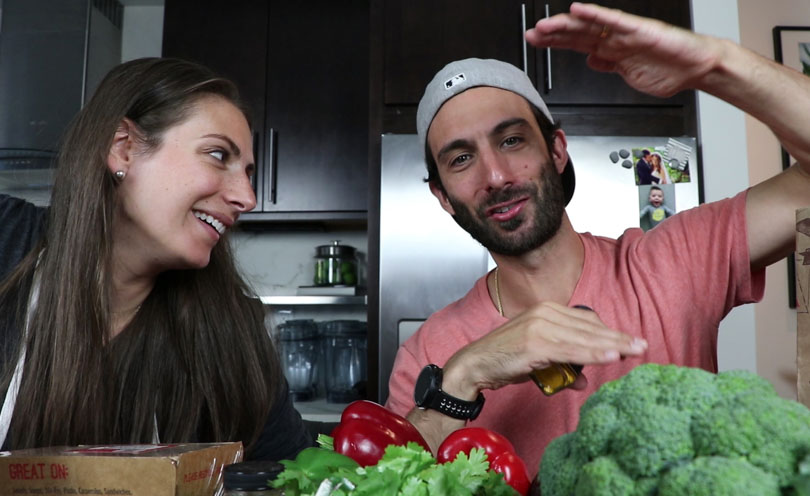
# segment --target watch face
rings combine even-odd
[[[414,398],[416,406],[423,407],[429,405],[431,399],[436,391],[436,367],[429,365],[422,369],[417,379],[414,390]]]

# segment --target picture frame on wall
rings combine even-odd
[[[810,77],[810,26],[774,26],[773,33],[775,60],[782,64],[797,70]],[[787,153],[783,149],[783,167],[788,168],[792,160]]]
[[[775,60],[780,63],[796,70],[810,77],[810,26],[775,26],[772,31],[773,35]],[[788,296],[790,308],[796,308],[796,286],[795,279],[796,269],[794,256],[789,256],[788,261]],[[781,155],[783,169],[787,169],[795,161],[783,147]]]

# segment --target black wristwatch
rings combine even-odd
[[[430,364],[423,368],[415,383],[414,398],[416,406],[423,409],[432,409],[454,418],[464,420],[473,420],[480,414],[484,403],[484,395],[479,392],[478,397],[473,401],[462,400],[446,393],[441,389],[442,381],[442,369],[435,365]]]

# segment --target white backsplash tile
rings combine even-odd
[[[244,231],[232,233],[231,240],[238,266],[247,281],[259,296],[287,296],[296,295],[298,286],[313,285],[315,255],[317,246],[329,244],[334,240],[340,240],[341,244],[355,247],[358,255],[358,274],[361,284],[366,282],[367,232],[354,231],[311,232],[307,231],[270,232]],[[291,319],[310,319],[321,321],[346,319],[367,321],[367,311],[365,305],[267,305],[267,328],[273,333],[279,323]]]
[[[365,265],[367,250],[367,233],[360,231],[307,232],[262,232],[246,231],[233,233],[232,244],[239,267],[248,281],[260,296],[295,295],[298,287],[313,284],[315,252],[317,246],[330,244],[334,240],[340,240],[341,244],[354,247],[358,253],[358,262],[361,282],[365,281]]]

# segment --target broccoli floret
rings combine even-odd
[[[632,494],[635,489],[635,484],[632,478],[625,474],[613,458],[607,457],[600,457],[582,466],[582,471],[578,478],[575,489],[575,494],[582,496],[603,496],[626,495]]]
[[[776,395],[776,392],[772,384],[763,378],[748,371],[738,370],[724,372],[715,376],[715,380],[717,387],[725,397],[732,397],[739,393],[748,392],[767,396]]]
[[[659,488],[659,496],[780,496],[779,484],[774,476],[765,472],[741,459],[718,457],[699,457],[686,464],[674,468],[663,475]]]
[[[745,457],[751,454],[755,448],[767,442],[767,435],[759,426],[759,420],[761,413],[758,406],[752,409],[750,402],[745,399],[753,399],[755,404],[766,400],[766,398],[749,395],[731,397],[717,403],[718,407],[695,419],[693,423],[693,436],[695,440],[695,447],[697,455],[724,455]]]
[[[630,496],[658,496],[658,491],[659,479],[658,476],[638,479],[635,482],[635,487]]]
[[[543,496],[563,496],[586,494],[623,494],[642,496],[690,494],[701,495],[793,494],[809,478],[800,474],[801,462],[810,460],[810,410],[800,403],[780,398],[770,383],[750,372],[738,371],[714,374],[698,369],[668,365],[645,364],[637,367],[624,377],[605,384],[587,400],[581,409],[578,430],[553,441],[546,450],[540,465],[539,477]]]
[[[736,456],[747,460],[752,464],[777,477],[783,487],[794,477],[799,462],[810,448],[810,411],[801,404],[784,400],[774,394],[767,396],[754,392],[740,392],[717,405],[714,409],[692,423],[697,455]]]
[[[713,407],[717,400],[719,394],[716,375],[701,369],[684,367],[666,367],[661,369],[660,381],[656,388],[660,391],[659,404],[671,406],[682,411],[689,412],[693,417],[702,415]]]
[[[680,460],[694,457],[694,452],[690,430],[690,413],[660,405],[652,404],[643,409],[629,410],[631,415],[615,430],[609,446],[609,451],[624,471],[636,478],[656,475],[665,467]]]
[[[590,459],[593,459],[606,453],[609,448],[609,442],[613,435],[614,430],[620,425],[620,415],[616,407],[609,403],[604,402],[592,407],[589,414],[581,417],[577,429],[577,434],[574,438],[575,448]]]
[[[631,396],[633,404],[657,404],[659,396],[659,392],[656,386],[660,380],[661,369],[657,368],[644,368],[637,373],[635,369],[621,379],[608,382],[604,384],[588,398],[580,409],[580,423],[582,418],[588,416],[590,410],[606,403],[620,409],[628,405],[626,401]]]
[[[541,495],[567,495],[572,494],[581,468],[586,460],[585,455],[575,449],[574,442],[575,437],[572,432],[558,437],[549,443],[544,452],[544,460],[547,455],[550,460],[540,466],[539,478],[541,487]]]
[[[798,465],[798,472],[792,481],[792,485],[793,493],[788,493],[797,496],[810,496],[810,455],[807,455]]]

